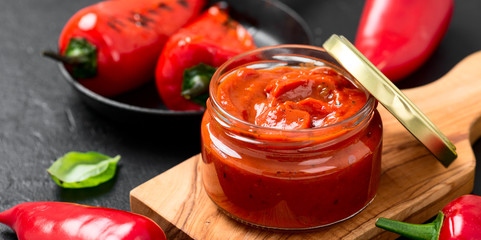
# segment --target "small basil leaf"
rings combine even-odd
[[[85,153],[77,152],[69,152],[55,161],[47,170],[47,171],[55,182],[60,186],[66,188],[80,188],[93,187],[112,179],[115,174],[117,164],[120,159],[120,156],[110,157],[97,152],[89,152]]]

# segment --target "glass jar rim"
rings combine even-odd
[[[218,113],[222,115],[224,119],[234,120],[236,122],[235,127],[239,129],[239,124],[248,129],[258,129],[266,131],[284,133],[307,133],[311,132],[324,131],[348,124],[354,122],[360,122],[355,120],[363,116],[368,116],[370,112],[374,111],[376,104],[375,98],[360,84],[357,81],[352,75],[348,74],[347,70],[334,59],[330,60],[331,65],[337,65],[336,72],[340,69],[345,71],[339,73],[355,84],[355,86],[363,90],[367,95],[367,100],[363,107],[358,111],[344,120],[326,126],[303,129],[282,129],[257,125],[236,117],[221,107],[215,96],[217,86],[215,85],[223,78],[224,74],[228,74],[242,67],[252,65],[263,60],[262,59],[237,66],[225,73],[220,73],[231,64],[244,58],[263,52],[276,49],[304,49],[322,52],[328,54],[324,48],[314,46],[297,44],[284,44],[282,45],[277,45],[257,48],[243,53],[229,59],[218,68],[214,74],[210,83],[209,90],[209,99],[208,104],[212,105]],[[307,56],[308,57],[312,59],[312,57]]]

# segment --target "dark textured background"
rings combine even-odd
[[[168,123],[159,123],[157,127],[141,128],[132,124],[117,124],[99,115],[86,106],[62,77],[55,63],[42,57],[40,53],[46,49],[56,49],[58,36],[67,19],[81,8],[97,1],[93,0],[0,0],[0,188],[0,212],[25,201],[63,201],[129,210],[129,191],[144,182],[168,169],[200,151],[198,131],[192,130],[182,132],[168,127]],[[451,25],[441,45],[425,65],[417,72],[397,85],[403,88],[417,86],[430,82],[440,77],[467,55],[481,49],[481,34],[479,30],[481,1],[473,0],[457,1]],[[71,150],[84,151],[97,151],[110,155],[121,154],[122,158],[117,175],[114,179],[97,187],[85,190],[67,190],[59,188],[49,177],[46,170],[56,158]],[[283,0],[304,17],[314,34],[313,45],[320,45],[333,33],[342,34],[353,42],[364,2],[356,0],[327,0],[323,1]],[[0,229],[0,238],[16,239],[13,231],[2,225]],[[475,148],[477,156],[481,157],[481,143],[476,143]],[[474,189],[475,194],[481,194],[481,181]]]

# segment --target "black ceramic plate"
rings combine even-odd
[[[201,119],[203,111],[171,111],[165,107],[157,93],[155,85],[153,82],[127,93],[113,98],[107,98],[99,95],[85,88],[71,77],[62,64],[60,64],[60,70],[67,80],[79,94],[82,99],[93,109],[101,114],[120,122],[128,122],[141,123],[165,121],[177,124],[195,123]],[[241,23],[252,35],[258,47],[282,44],[311,44],[312,38],[311,32],[307,25],[299,15],[282,3],[274,0],[246,0],[242,1],[234,0],[229,1],[223,1],[228,3],[231,17]],[[211,0],[210,5],[216,2]]]

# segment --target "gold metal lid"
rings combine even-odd
[[[409,132],[413,135],[446,167],[456,159],[457,155],[454,144],[407,98],[404,94],[343,36],[333,34],[323,45],[327,52],[332,56],[366,88],[378,101],[400,121]]]

